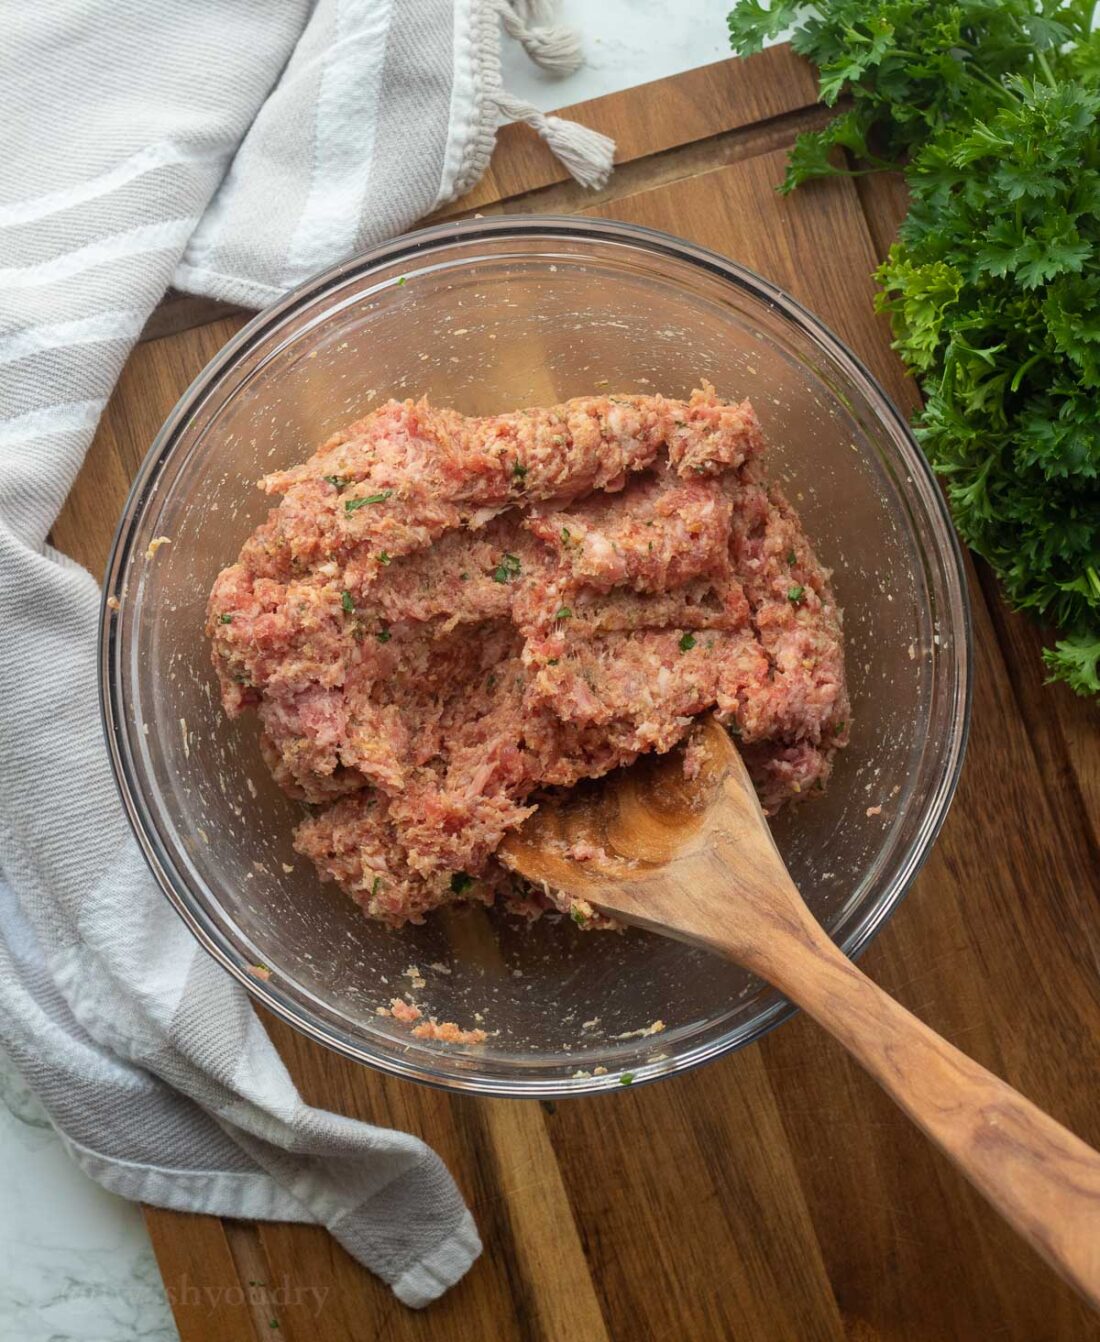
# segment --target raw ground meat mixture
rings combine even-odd
[[[388,403],[325,442],[307,462],[263,479],[262,488],[282,499],[213,586],[207,624],[226,713],[258,711],[263,753],[282,789],[313,805],[296,832],[296,846],[375,918],[397,926],[449,901],[498,898],[529,914],[546,907],[546,897],[518,884],[492,857],[505,831],[523,822],[537,789],[602,774],[648,750],[666,751],[685,734],[693,716],[713,708],[736,735],[767,810],[822,789],[849,728],[839,610],[796,514],[763,472],[761,430],[750,403],[723,404],[708,385],[685,402],[649,395],[587,397],[550,407],[476,419],[421,402]]]

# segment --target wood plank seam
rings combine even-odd
[[[521,211],[508,208],[522,200],[522,214],[571,214],[721,168],[792,144],[797,134],[818,129],[832,117],[834,109],[812,107],[778,115],[763,122],[722,132],[699,141],[656,152],[616,166],[607,186],[593,192],[573,182],[557,182],[528,191],[503,196],[494,201],[471,206],[460,201],[446,207],[425,219],[423,224]]]
[[[271,1331],[285,1329],[286,1321],[280,1306],[280,1291],[292,1289],[289,1282],[277,1282],[264,1252],[257,1222],[226,1219],[223,1223],[230,1252],[250,1310],[254,1329],[261,1338],[268,1336]]]
[[[1010,642],[1006,627],[1006,609],[998,580],[985,562],[975,561],[979,598],[984,600],[989,610],[1017,713],[1027,728],[1027,743],[1038,772],[1046,779],[1048,794],[1068,793],[1075,815],[1086,817],[1089,813],[1076,771],[1070,759],[1065,736],[1056,727],[1047,733],[1052,750],[1056,757],[1056,779],[1052,779],[1045,758],[1036,745],[1036,735],[1042,729],[1037,719],[1040,712],[1022,686],[1018,658]],[[1100,852],[1092,824],[1073,824],[1067,807],[1051,806],[1050,811],[1065,850],[1082,877],[1083,884],[1091,886],[1099,894]],[[1092,946],[1092,969],[1100,969],[1097,947]],[[1051,686],[1045,692],[1051,694],[1058,692]],[[1081,890],[1069,893],[1084,895],[1086,891]]]
[[[705,138],[715,132],[758,123],[778,113],[811,106],[818,101],[818,85],[812,67],[784,44],[772,47],[743,60],[724,59],[677,75],[555,110],[556,114],[608,135],[616,141],[616,159],[620,165],[650,153]],[[541,141],[519,126],[506,124],[499,133],[496,152],[487,173],[468,195],[472,209],[482,203],[567,180],[568,172]]]
[[[142,1210],[181,1342],[256,1342],[270,1334],[269,1329],[257,1330],[255,1308],[239,1271],[227,1230],[228,1223],[219,1218],[144,1206]]]

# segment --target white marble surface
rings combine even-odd
[[[139,1209],[95,1186],[72,1165],[38,1105],[0,1054],[0,1339],[22,1342],[164,1342],[177,1336]],[[565,80],[553,80],[537,69],[515,43],[505,41],[503,77],[507,90],[547,111],[713,62],[728,54],[725,19],[729,0],[563,0],[562,17],[582,30],[586,38],[587,65]]]
[[[736,0],[562,0],[561,18],[583,34],[587,64],[566,79],[555,79],[537,68],[515,42],[505,40],[502,56],[502,82],[507,91],[546,112],[717,61],[730,54],[726,16]]]
[[[138,1207],[97,1187],[72,1164],[40,1106],[0,1053],[0,1338],[14,1342],[166,1342],[177,1335]]]

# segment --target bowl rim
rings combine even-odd
[[[628,244],[691,264],[766,301],[818,343],[855,386],[887,430],[941,540],[939,557],[950,601],[958,620],[955,642],[952,732],[918,831],[901,855],[889,887],[866,911],[838,946],[851,960],[859,957],[899,906],[924,863],[944,823],[957,788],[969,736],[973,690],[973,638],[971,604],[961,546],[942,490],[906,419],[862,360],[822,321],[778,285],[720,253],[663,231],[622,221],[559,215],[517,214],[444,222],[400,235],[310,277],[256,315],[231,337],[194,378],[162,424],[135,476],[114,534],[101,594],[98,661],[100,715],[115,782],[136,840],[161,890],[203,948],[246,989],[250,997],[306,1037],[350,1059],[398,1077],[453,1092],[512,1098],[564,1098],[623,1090],[620,1072],[590,1077],[499,1077],[456,1070],[442,1072],[413,1058],[374,1051],[345,1032],[315,1017],[266,981],[249,972],[239,953],[206,910],[198,905],[180,877],[132,771],[119,676],[112,674],[119,657],[119,624],[108,601],[121,598],[134,537],[145,505],[180,431],[207,396],[244,354],[292,313],[350,279],[402,260],[412,261],[455,242],[534,237]],[[642,1063],[632,1079],[639,1085],[676,1075],[755,1043],[799,1009],[782,994],[765,1012],[650,1069]]]

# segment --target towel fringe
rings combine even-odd
[[[578,183],[589,189],[599,189],[606,185],[612,170],[615,142],[607,136],[568,120],[542,113],[534,105],[514,97],[503,90],[496,90],[491,96],[503,118],[522,122],[533,128]]]
[[[540,67],[557,76],[565,76],[578,70],[584,63],[581,39],[576,29],[553,22],[557,18],[558,0],[493,0],[494,7],[499,14],[506,32],[521,44],[532,60]]]
[[[486,94],[502,119],[520,121],[533,128],[576,181],[587,188],[597,189],[605,186],[612,170],[615,144],[609,137],[562,118],[542,113],[539,109],[501,89],[498,82]],[[542,68],[558,76],[570,75],[582,66],[584,60],[580,36],[575,29],[556,23],[560,0],[489,0],[490,7],[498,14],[507,34],[520,43],[534,62]]]

